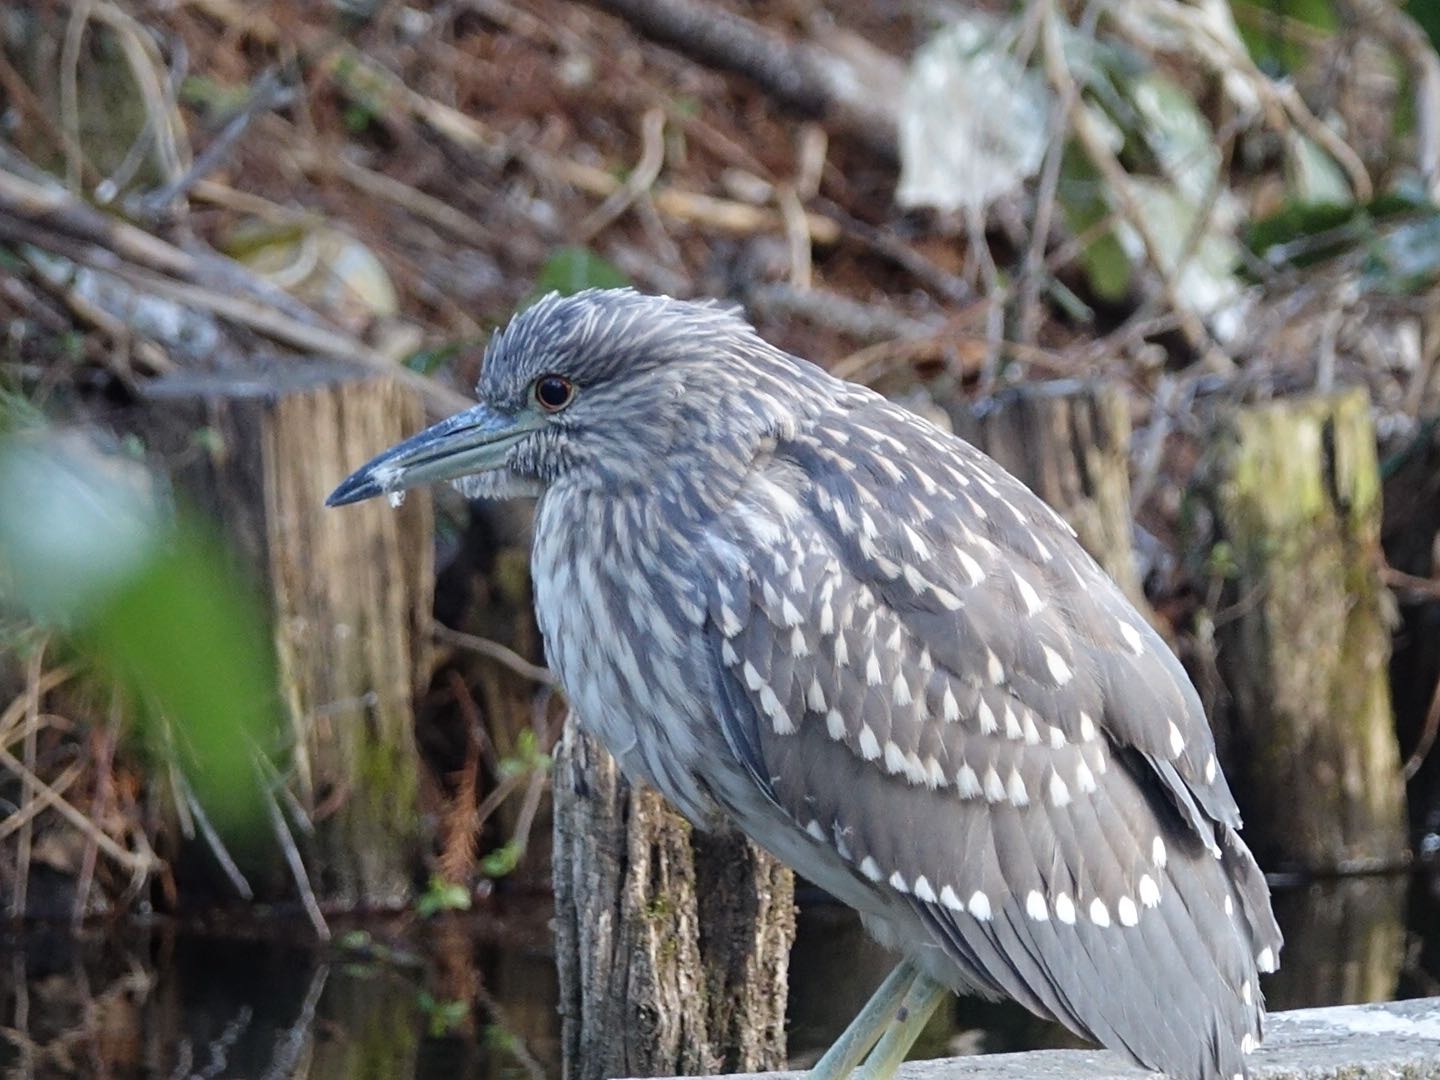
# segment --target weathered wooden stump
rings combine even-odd
[[[699,835],[651,789],[629,786],[607,751],[580,730],[571,717],[556,755],[554,770],[556,944],[565,1075],[570,1080],[776,1068],[785,1060],[785,1009],[789,951],[794,932],[793,887],[790,871],[737,835]]]
[[[426,492],[415,492],[397,513],[380,502],[331,511],[322,505],[327,494],[354,466],[422,426],[424,418],[417,395],[390,379],[329,365],[286,363],[255,371],[169,378],[151,384],[129,423],[188,498],[212,515],[261,581],[272,611],[284,712],[293,734],[291,760],[295,791],[318,825],[306,846],[307,867],[319,898],[347,906],[394,905],[409,896],[417,857],[417,800],[419,764],[413,733],[413,702],[427,675],[433,579],[430,501]]]
[[[1130,417],[1125,392],[1114,386],[1066,379],[1008,389],[974,408],[961,411],[954,416],[957,432],[989,455],[1026,484],[1074,528],[1082,545],[1120,585],[1128,598],[1144,612],[1145,600],[1134,557],[1129,476]]]
[[[1368,400],[1359,392],[1229,409],[1218,419],[1200,490],[1214,520],[1206,572],[1224,579],[1222,610],[1215,615],[1219,670],[1230,697],[1216,717],[1247,825],[1246,838],[1264,866],[1354,870],[1394,865],[1406,859],[1405,803],[1387,681],[1392,603],[1381,580],[1379,480]]]

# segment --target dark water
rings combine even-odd
[[[7,1076],[310,1078],[314,1080],[499,1078],[557,1076],[559,1035],[546,903],[534,898],[510,898],[477,915],[428,921],[401,917],[335,931],[338,944],[323,948],[275,932],[296,922],[283,918],[220,935],[187,933],[162,924],[88,929],[81,934],[36,927],[0,939],[0,1067]],[[1284,968],[1263,984],[1274,1009],[1440,994],[1440,878],[1372,877],[1278,888],[1275,903],[1288,940]],[[791,1048],[797,1064],[807,1064],[844,1025],[888,969],[890,958],[866,939],[852,914],[833,905],[807,904],[792,965]],[[921,1046],[930,1054],[999,1051],[1074,1044],[1069,1035],[1013,1006],[960,1001],[936,1017]]]

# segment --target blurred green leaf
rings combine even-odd
[[[1404,9],[1425,31],[1433,47],[1440,52],[1440,5],[1433,0],[1405,0]]]
[[[1328,33],[1337,31],[1339,24],[1332,0],[1231,0],[1231,5],[1244,43],[1257,65],[1269,75],[1278,77],[1291,74],[1303,68],[1311,58],[1310,52],[1298,39],[1298,34],[1287,28],[1287,24]]]
[[[524,850],[522,845],[513,840],[487,853],[481,860],[481,869],[488,877],[502,877],[508,875],[516,868]]]
[[[618,268],[587,248],[578,246],[564,246],[553,251],[542,266],[536,280],[531,301],[552,292],[568,295],[590,288],[612,288],[628,286],[632,283]]]
[[[432,876],[425,892],[415,901],[416,912],[423,918],[429,918],[442,912],[453,911],[469,911],[472,902],[470,891],[463,885],[448,881],[438,876]]]
[[[421,991],[417,998],[418,1005],[428,1018],[428,1035],[433,1038],[442,1038],[452,1033],[464,1023],[470,1012],[469,1000],[463,999],[438,1000],[427,991]]]
[[[272,743],[279,707],[270,626],[253,588],[234,571],[231,559],[207,524],[183,514],[168,537],[110,599],[83,635],[96,658],[128,688],[153,746],[157,740],[156,726],[162,716],[169,720],[189,757],[185,770],[196,794],[222,835],[242,841],[264,833],[264,808],[250,756]]]
[[[172,742],[197,797],[228,843],[241,848],[265,832],[265,811],[252,767],[252,753],[272,744],[279,711],[271,630],[255,589],[235,571],[233,559],[207,524],[184,512],[169,517],[161,508],[143,467],[123,454],[103,454],[84,437],[73,433],[13,436],[0,443],[0,504],[24,508],[24,513],[0,515],[0,597],[59,633],[125,692],[146,747],[157,754],[169,753]]]
[[[1111,214],[1100,178],[1084,154],[1073,146],[1066,149],[1056,194],[1071,233],[1078,236],[1088,234]],[[1107,227],[1097,233],[1085,244],[1081,260],[1091,289],[1098,299],[1113,303],[1122,300],[1130,289],[1133,269],[1129,258],[1112,229]]]
[[[1251,223],[1244,230],[1242,241],[1257,257],[1272,267],[1297,269],[1311,266],[1373,242],[1380,236],[1380,227],[1387,223],[1397,223],[1408,214],[1416,220],[1425,220],[1439,212],[1421,194],[1400,190],[1381,195],[1366,204],[1344,203],[1308,203],[1301,200],[1289,200],[1275,213]]]
[[[414,351],[403,360],[404,367],[421,374],[430,375],[452,363],[457,357],[468,350],[481,347],[482,342],[468,340],[443,342],[433,346],[423,347]]]

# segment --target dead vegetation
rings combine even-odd
[[[1386,0],[1340,2],[1326,28],[1246,2],[903,4],[885,8],[801,2],[482,0],[369,4],[74,1],[10,8],[0,18],[0,316],[7,328],[0,388],[48,416],[99,424],[143,382],[181,370],[244,370],[254,355],[328,357],[399,374],[438,416],[456,409],[474,380],[485,335],[538,290],[627,282],[670,294],[732,297],[774,341],[923,408],[1046,377],[1107,378],[1129,389],[1135,428],[1134,513],[1153,543],[1141,553],[1153,600],[1176,632],[1186,632],[1210,585],[1179,548],[1178,530],[1206,403],[1361,384],[1369,390],[1391,472],[1438,455],[1440,63],[1419,25]],[[59,909],[73,918],[152,896],[179,903],[155,837],[167,820],[223,852],[181,773],[167,779],[127,747],[119,706],[70,694],[77,670],[31,634],[7,659],[15,693],[0,719],[0,759],[13,809],[0,825],[11,912],[42,910],[28,884],[43,864],[68,880]],[[434,868],[450,883],[511,869],[543,810],[544,766],[556,732],[533,625],[487,626],[484,612],[498,597],[523,612],[523,572],[475,552],[514,543],[513,521],[474,527],[457,516],[448,569],[468,597],[435,632],[441,660],[421,731],[438,823]],[[1415,633],[1434,620],[1440,566],[1413,537],[1430,519],[1402,496],[1387,511],[1387,530],[1408,552],[1391,577]],[[1406,747],[1417,772],[1440,719],[1429,695],[1440,657],[1419,647],[1412,678],[1429,681]],[[277,837],[305,828],[283,768],[265,778]],[[953,103],[946,79],[989,89]],[[939,120],[926,114],[927,95],[947,104]]]

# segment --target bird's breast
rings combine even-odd
[[[617,760],[628,777],[653,784],[697,825],[707,822],[716,812],[701,767],[723,748],[723,736],[702,704],[710,689],[702,658],[704,609],[688,597],[693,574],[682,545],[649,529],[647,508],[616,498],[571,496],[562,504],[547,495],[538,509],[532,558],[536,610],[551,668],[555,671],[583,728],[597,736]]]

